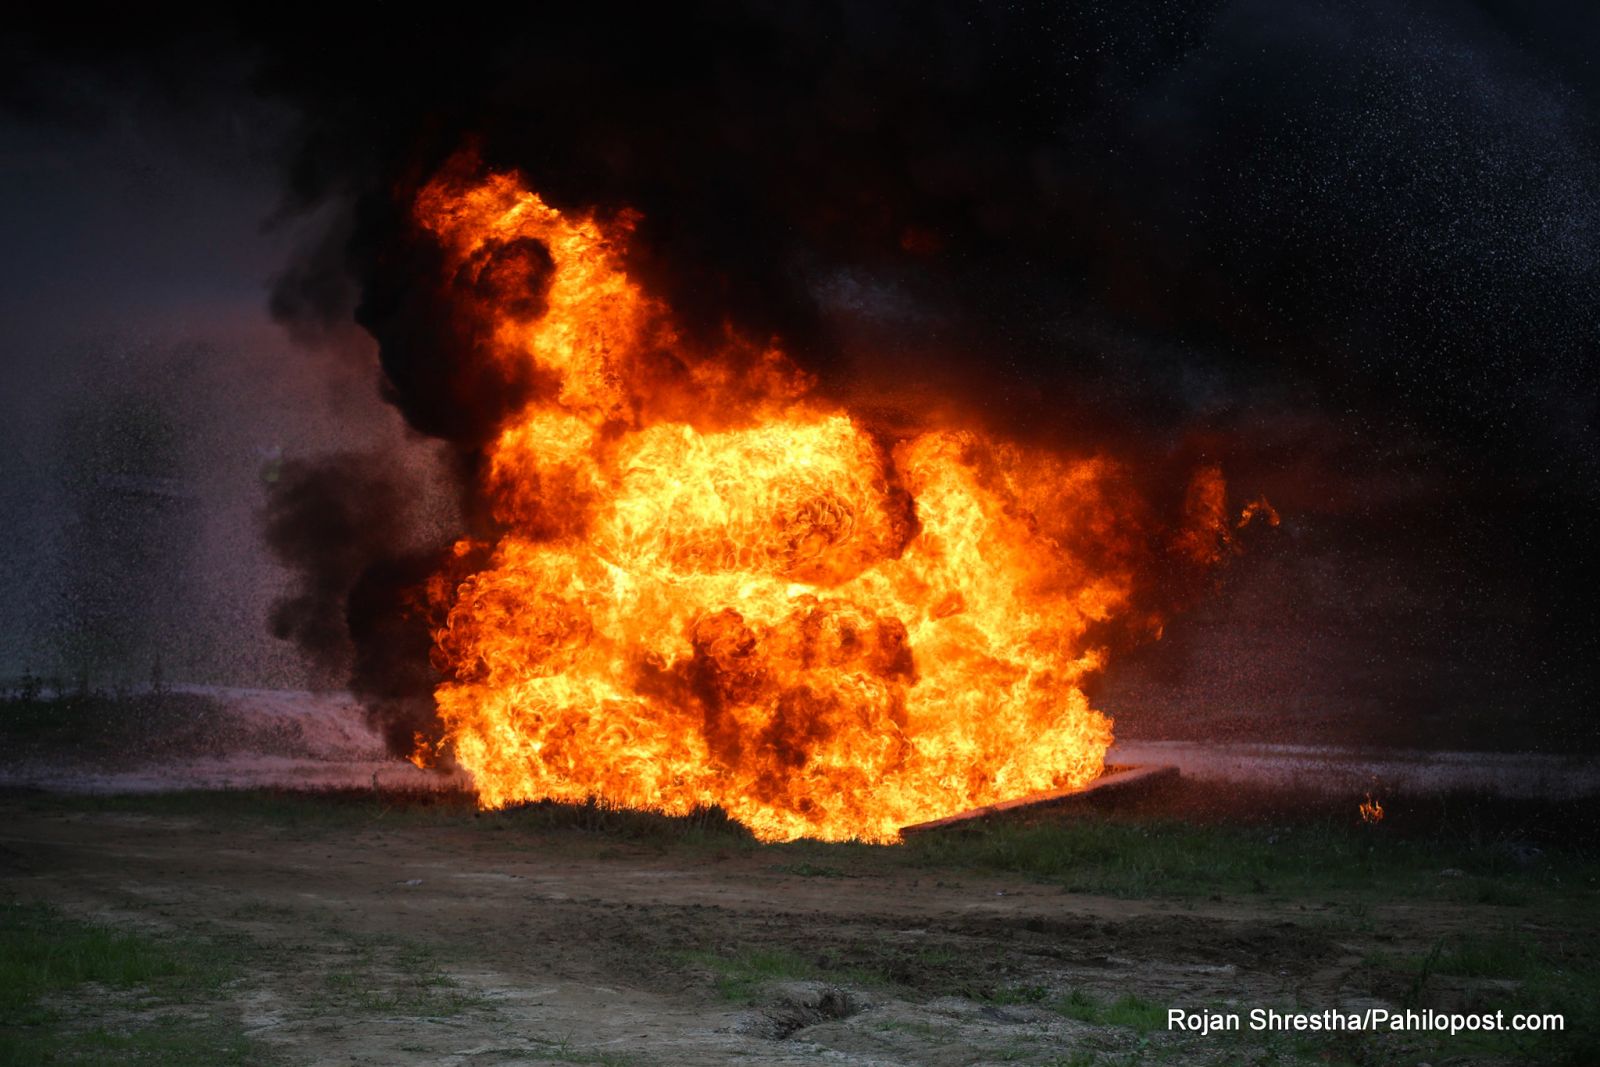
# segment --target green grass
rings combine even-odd
[[[232,825],[275,826],[312,836],[364,828],[413,830],[430,827],[465,828],[491,835],[552,835],[599,843],[752,850],[759,847],[750,832],[713,807],[679,817],[621,808],[594,801],[578,804],[539,802],[496,811],[479,811],[470,795],[456,790],[383,790],[352,788],[317,791],[269,788],[244,790],[188,790],[143,794],[86,795],[82,794],[17,795],[15,802],[37,810],[129,813],[222,822]]]
[[[1094,1025],[1114,1026],[1130,1029],[1141,1034],[1165,1028],[1166,1011],[1163,1006],[1135,994],[1127,994],[1112,1000],[1105,1000],[1078,988],[1056,998],[1039,998],[1049,1007],[1065,1017]]]
[[[116,811],[278,827],[311,838],[357,829],[465,829],[478,834],[481,848],[521,850],[533,836],[543,845],[592,854],[599,859],[628,858],[640,850],[699,850],[768,857],[774,873],[807,878],[857,878],[910,868],[944,879],[961,872],[1014,875],[1070,891],[1136,899],[1307,901],[1356,909],[1369,902],[1429,902],[1582,915],[1594,907],[1600,891],[1600,855],[1585,847],[1550,848],[1529,861],[1480,828],[1442,827],[1436,833],[1408,836],[1329,817],[1285,827],[1180,821],[1170,815],[1127,818],[1092,812],[1039,824],[992,823],[961,831],[920,835],[893,846],[803,841],[763,846],[717,808],[674,817],[598,804],[537,803],[494,812],[478,812],[469,796],[458,792],[383,792],[355,789],[316,793],[286,790],[202,791],[146,795],[17,797],[17,802],[47,810]]]
[[[331,972],[324,978],[331,997],[343,1006],[368,1014],[422,1018],[438,1018],[452,1016],[478,1004],[480,999],[463,993],[452,979],[439,973],[410,975],[386,982],[380,978],[374,987],[372,975],[354,972]]]
[[[486,849],[571,848],[604,860],[653,849],[738,855],[779,875],[812,879],[871,878],[891,873],[947,883],[965,882],[970,873],[1012,876],[1068,891],[1134,897],[1310,904],[1301,925],[1323,925],[1369,943],[1385,933],[1387,904],[1459,906],[1479,927],[1429,944],[1390,942],[1366,961],[1374,993],[1397,1004],[1458,1010],[1558,1011],[1568,1018],[1564,1034],[1420,1038],[1434,1062],[1499,1057],[1551,1063],[1600,1063],[1600,963],[1578,933],[1592,927],[1600,865],[1583,844],[1550,845],[1532,859],[1480,829],[1408,834],[1313,817],[1288,828],[1233,822],[1198,824],[1158,815],[1134,819],[1094,811],[1040,825],[991,824],[962,832],[915,837],[903,847],[809,842],[762,846],[715,809],[680,818],[588,805],[539,804],[480,814],[462,794],[396,794],[354,789],[329,795],[268,790],[122,797],[15,797],[13,803],[56,811],[114,811],[288,828],[306,837],[365,828],[470,833]],[[958,953],[854,942],[801,950],[766,945],[684,953],[678,958],[731,1002],[758,1002],[767,983],[789,980],[894,990],[896,996],[961,995],[994,1003],[1036,1005],[1089,1024],[1122,1029],[1162,1050],[1163,1008],[1134,994],[1112,998],[1036,984],[992,987],[997,973]],[[14,1052],[19,1027],[28,1039],[57,1041],[48,1023],[28,1024],[29,1012],[53,1016],[57,997],[104,985],[171,1004],[178,989],[190,1000],[217,999],[229,979],[226,952],[209,943],[166,943],[78,923],[70,940],[53,933],[28,942],[26,912],[7,912],[0,984],[4,1063],[44,1063],[37,1048]],[[474,1004],[437,966],[398,944],[351,944],[350,952],[327,965],[327,1001],[332,1011],[436,1017],[459,1013]],[[175,1062],[239,1063],[225,1031],[197,1029],[169,1015],[129,1031],[89,1020],[72,1030],[71,1062],[160,1062],[131,1044],[117,1052],[107,1042],[166,1042]],[[1364,1061],[1364,1046],[1338,1042],[1303,1046],[1266,1034],[1262,1062]],[[215,1055],[184,1061],[184,1032]],[[1540,923],[1542,943],[1532,943],[1517,924]],[[1000,972],[1013,980],[1037,983],[1041,977],[1021,970]],[[46,912],[37,920],[52,932],[63,919]]]
[[[496,812],[478,812],[468,795],[457,792],[394,793],[355,789],[321,793],[281,790],[203,791],[134,796],[20,798],[20,802],[55,810],[122,811],[280,827],[310,837],[366,827],[413,831],[431,827],[471,829],[484,847],[522,849],[531,835],[547,846],[590,852],[600,859],[631,856],[639,849],[668,850],[695,849],[770,857],[774,873],[807,878],[855,878],[910,867],[943,878],[961,872],[1015,875],[1070,891],[1130,898],[1297,900],[1357,906],[1364,902],[1423,901],[1510,909],[1579,912],[1591,909],[1600,890],[1600,858],[1586,848],[1549,849],[1530,862],[1476,826],[1408,836],[1328,818],[1308,820],[1289,828],[1232,823],[1198,824],[1160,815],[1133,819],[1093,812],[1035,825],[993,823],[966,830],[912,837],[902,847],[804,841],[765,846],[715,808],[676,818],[597,804],[536,803]]]
[[[34,1067],[46,1064],[80,1064],[98,1067],[108,1064],[158,1064],[164,1067],[255,1067],[267,1061],[258,1045],[242,1034],[180,1017],[158,1018],[132,1031],[118,1031],[96,1028],[70,1035],[12,1037],[0,1045],[0,1064]]]
[[[472,825],[476,814],[470,802],[459,793],[381,793],[366,789],[315,791],[276,789],[190,790],[156,793],[19,795],[14,802],[36,810],[98,813],[125,813],[249,826],[272,826],[312,834],[372,826]]]
[[[1547,969],[1549,962],[1538,946],[1526,937],[1507,932],[1474,937],[1460,937],[1445,944],[1433,965],[1440,974],[1460,976],[1524,980]]]
[[[808,862],[772,865],[771,870],[780,873],[801,877],[844,878],[851,876],[848,872],[839,867]]]
[[[93,982],[120,989],[143,986],[159,980],[170,980],[183,973],[179,960],[170,951],[149,940],[98,926],[66,922],[44,906],[9,903],[0,906],[0,1009],[9,1019],[36,1004],[41,997]]]
[[[446,1018],[483,1005],[484,999],[461,988],[460,984],[440,967],[436,952],[427,946],[385,937],[359,937],[333,927],[326,932],[322,944],[339,954],[323,977],[327,1003],[342,1012],[418,1018]]]
[[[785,949],[746,949],[728,953],[693,952],[680,954],[684,964],[712,972],[719,995],[726,1000],[741,1003],[753,1003],[758,1000],[763,986],[772,981],[823,981],[854,986],[882,987],[891,983],[887,975],[869,968],[824,966],[812,958]]]
[[[1000,1005],[1023,1004],[1038,1004],[1049,998],[1050,990],[1042,985],[1018,985],[1003,987],[995,990],[986,998],[989,1002]]]
[[[0,903],[0,1067],[48,1064],[161,1063],[178,1067],[260,1063],[267,1059],[241,1032],[212,1009],[236,975],[236,957],[230,947],[189,939],[156,938],[70,919],[41,904]]]
[[[27,801],[47,808],[122,811],[285,827],[308,835],[362,827],[415,830],[427,827],[465,827],[482,833],[486,845],[521,846],[529,833],[579,849],[600,842],[598,857],[629,856],[631,848],[705,848],[770,856],[773,872],[808,878],[866,877],[890,869],[1014,874],[1071,891],[1122,897],[1289,899],[1402,899],[1525,909],[1594,901],[1600,881],[1600,858],[1585,849],[1551,849],[1530,862],[1481,832],[1410,835],[1328,819],[1286,827],[1230,823],[1202,824],[1171,816],[1119,817],[1091,813],[1036,825],[996,822],[963,831],[918,835],[899,847],[797,840],[786,845],[758,845],[749,832],[715,808],[675,817],[590,803],[563,806],[548,801],[480,814],[464,792],[396,793],[354,789],[321,793],[268,790],[160,793],[135,797],[53,797]]]
[[[1228,896],[1254,898],[1320,898],[1334,893],[1523,907],[1552,896],[1592,898],[1599,864],[1590,856],[1548,856],[1533,864],[1519,864],[1504,850],[1471,841],[1418,840],[1331,824],[1310,824],[1285,832],[1259,826],[1197,825],[1170,819],[1131,821],[1092,817],[1034,826],[998,824],[964,832],[916,836],[905,845],[904,861],[928,868],[960,868],[1018,874],[1072,891],[1130,898]],[[1462,877],[1444,878],[1438,872],[1452,867],[1465,873]]]
[[[1438,941],[1425,952],[1401,955],[1378,953],[1366,958],[1369,969],[1390,976],[1395,999],[1410,1008],[1476,1012],[1559,1013],[1565,1017],[1565,1031],[1545,1033],[1501,1031],[1432,1036],[1441,1054],[1513,1056],[1531,1063],[1574,1066],[1600,1064],[1600,961],[1587,944],[1563,941],[1548,945],[1535,940],[1527,931],[1509,928],[1459,934]]]

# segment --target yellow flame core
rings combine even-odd
[[[553,264],[544,310],[527,322],[488,306],[497,358],[531,367],[547,384],[490,447],[485,486],[506,529],[483,570],[445,592],[449,621],[437,632],[435,658],[447,678],[436,694],[449,745],[487,807],[545,798],[603,801],[675,814],[717,804],[763,839],[894,840],[899,826],[1029,792],[1084,784],[1101,772],[1112,723],[1090,706],[1079,685],[1103,660],[1088,630],[1127,606],[1133,576],[1104,546],[1116,537],[1120,470],[1106,459],[1067,460],[963,431],[935,430],[886,441],[849,413],[809,396],[810,381],[780,352],[732,337],[714,354],[688,354],[663,306],[645,294],[622,266],[632,221],[563,216],[507,175],[464,188],[437,181],[418,198],[418,218],[461,264],[490,243],[532,237],[548,249]]]

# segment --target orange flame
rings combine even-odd
[[[1105,655],[1091,628],[1130,607],[1135,509],[1123,469],[1105,457],[1066,459],[964,430],[932,429],[891,439],[811,393],[812,381],[779,350],[731,335],[712,353],[697,352],[674,330],[670,313],[623,269],[633,219],[564,216],[507,174],[468,185],[438,178],[418,196],[417,217],[460,269],[495,281],[495,251],[531,238],[549,251],[548,293],[543,310],[487,295],[480,310],[492,329],[495,357],[541,382],[537,396],[490,444],[484,487],[504,531],[492,547],[461,542],[457,555],[491,548],[485,570],[432,588],[448,620],[436,633],[435,661],[447,678],[435,693],[448,745],[488,808],[537,799],[602,801],[675,814],[717,804],[763,839],[894,840],[899,826],[1037,790],[1083,785],[1099,774],[1113,731],[1080,688]],[[1220,475],[1211,471],[1193,492],[1193,554],[1211,560],[1227,540]]]
[[[1375,800],[1369,792],[1365,800],[1358,805],[1363,823],[1374,824],[1383,820],[1384,816],[1384,810],[1380,802]]]

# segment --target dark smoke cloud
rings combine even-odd
[[[733,325],[753,337],[779,336],[833,391],[873,397],[928,388],[1015,432],[1145,454],[1157,472],[1220,461],[1243,492],[1265,491],[1285,514],[1295,580],[1348,571],[1322,587],[1389,589],[1339,628],[1345,675],[1371,676],[1393,705],[1437,699],[1443,673],[1497,708],[1560,706],[1587,723],[1597,642],[1581,597],[1594,584],[1600,324],[1592,294],[1600,289],[1600,74],[1591,62],[1600,13],[1587,3],[1196,2],[1192,4],[819,4],[559,5],[495,20],[242,21],[159,53],[233,56],[254,71],[254,92],[291,105],[301,117],[286,159],[286,213],[319,211],[329,224],[279,276],[272,307],[303,337],[357,319],[379,342],[385,393],[418,431],[451,441],[468,471],[477,446],[538,381],[506,381],[486,365],[474,324],[456,315],[452,295],[480,287],[521,294],[535,314],[542,287],[538,249],[498,249],[466,276],[440,280],[431,246],[406,221],[412,194],[443,165],[470,149],[487,169],[515,169],[557,207],[642,212],[632,269],[676,310],[692,340]],[[146,50],[72,44],[66,52],[125,71]],[[1423,651],[1401,671],[1383,666],[1378,645],[1397,634]],[[412,574],[412,564],[363,541],[373,573]],[[353,571],[319,584],[316,561],[299,560],[315,590],[350,596]],[[320,642],[321,608],[292,630]]]
[[[269,622],[273,635],[299,645],[322,685],[352,688],[396,752],[409,753],[417,736],[436,740],[432,692],[440,680],[430,663],[432,627],[440,621],[431,614],[423,586],[448,556],[444,548],[417,547],[427,525],[408,501],[409,477],[384,456],[340,454],[316,460],[285,463],[262,516],[262,531],[270,549],[296,576],[295,588],[274,603]]]
[[[327,682],[341,682],[350,671],[353,656],[347,611],[350,592],[373,562],[409,542],[402,491],[396,475],[379,457],[337,454],[318,461],[293,460],[284,465],[262,517],[263,534],[269,547],[296,575],[296,588],[275,603],[268,623],[275,636],[299,644]]]
[[[479,311],[479,300],[493,300],[519,321],[542,316],[553,263],[547,248],[532,239],[488,243],[454,274],[445,273],[443,249],[403,223],[367,273],[355,318],[378,342],[386,398],[398,405],[418,432],[469,446],[482,443],[503,418],[521,409],[534,391],[536,377],[531,368],[519,373],[494,357],[492,325]]]
[[[906,346],[947,353],[953,338],[917,336],[920,320],[992,354],[982,375],[996,404],[1036,392],[1091,413],[1108,393],[1121,401],[1119,414],[1182,423],[1210,403],[1236,410],[1265,385],[1308,382],[1330,403],[1351,403],[1385,416],[1595,458],[1582,443],[1593,421],[1597,216],[1592,71],[1533,51],[1564,20],[1593,27],[1576,9],[1459,12],[1420,4],[1238,4],[1062,10],[914,5],[697,5],[694,9],[541,11],[524,29],[379,29],[331,64],[305,54],[301,36],[270,42],[267,84],[301,102],[309,118],[293,170],[295,194],[307,202],[353,194],[366,231],[340,252],[358,279],[380,269],[407,194],[449,155],[472,143],[490,168],[516,168],[557,205],[642,210],[636,269],[700,332],[715,332],[729,316],[754,335],[778,334],[825,370],[842,345],[819,292],[846,269],[939,316],[902,320]],[[1100,344],[1084,344],[1083,326],[1139,341],[1112,366]]]

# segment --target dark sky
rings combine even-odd
[[[6,40],[3,226],[8,407],[73,395],[61,355],[92,322],[113,345],[183,320],[223,351],[204,391],[206,408],[230,412],[229,388],[334,397],[295,439],[345,449],[398,439],[395,421],[353,377],[371,353],[350,324],[363,298],[404,418],[467,449],[488,425],[441,421],[424,383],[432,354],[404,344],[373,294],[393,294],[407,192],[468,144],[491,166],[516,166],[556,204],[644,212],[636,270],[694,326],[777,333],[835,392],[861,399],[914,388],[958,397],[990,425],[1071,447],[1109,444],[1160,465],[1176,457],[1220,459],[1241,493],[1265,492],[1285,516],[1279,535],[1232,568],[1216,598],[1107,675],[1101,699],[1128,730],[1232,729],[1244,736],[1301,737],[1312,727],[1409,743],[1497,744],[1528,730],[1545,746],[1593,745],[1595,559],[1600,258],[1600,9],[1581,3],[1273,3],[1221,4],[696,4],[648,13],[589,4],[491,24],[253,21],[92,37],[44,28]],[[263,328],[269,305],[282,327],[245,359],[225,339]],[[24,561],[50,533],[25,522]]]

